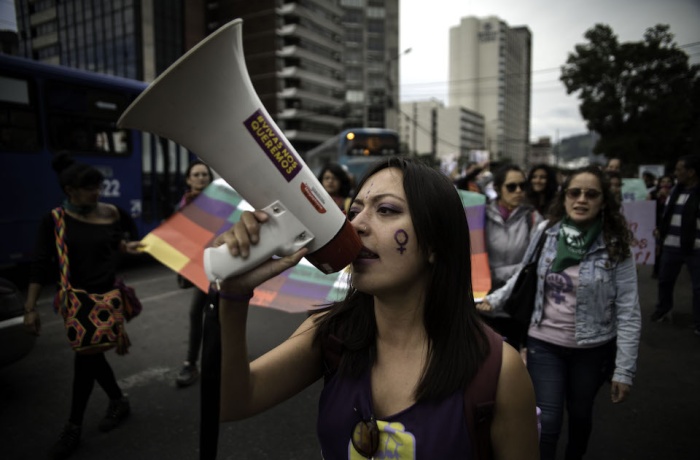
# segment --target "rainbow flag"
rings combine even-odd
[[[227,230],[239,219],[242,211],[254,209],[223,180],[216,180],[211,184],[191,203],[143,238],[144,250],[169,268],[185,277],[203,291],[207,291],[210,284],[205,273],[203,263],[203,252],[211,243],[216,236]],[[251,303],[258,306],[274,308],[294,313],[307,311],[343,297],[347,287],[347,274],[343,272],[325,275],[304,259],[301,263],[258,287]]]
[[[144,250],[165,265],[194,283],[199,288],[204,291],[208,290],[209,284],[203,268],[203,249],[209,246],[214,238],[231,227],[239,218],[242,211],[241,207],[244,202],[231,188],[216,181],[211,184],[191,203],[175,214],[145,237],[142,242],[145,246]],[[249,204],[246,209],[250,209]]]
[[[484,298],[491,288],[491,280],[485,241],[486,203],[486,198],[483,194],[461,190],[458,190],[467,218],[470,234],[471,254],[472,286],[474,298],[478,301]]]
[[[224,181],[219,179],[206,188],[193,202],[171,217],[143,239],[144,250],[165,265],[188,279],[200,289],[206,291],[210,284],[203,269],[203,252],[217,235],[227,230],[237,221],[244,210],[252,210],[251,206]],[[325,275],[303,258],[301,263],[259,286],[250,304],[296,313],[305,312],[343,298],[348,288],[348,271]],[[490,289],[490,277],[483,233],[485,218],[485,197],[477,193],[459,191],[469,223],[472,248],[472,281],[475,298],[483,297]]]

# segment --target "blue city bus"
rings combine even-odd
[[[194,156],[183,147],[163,138],[139,131],[117,128],[116,123],[123,111],[148,85],[142,82],[42,63],[0,54],[0,181],[6,193],[6,204],[0,208],[0,268],[8,268],[30,260],[39,223],[45,213],[62,203],[64,196],[58,184],[57,177],[51,166],[53,156],[60,152],[68,152],[77,160],[94,166],[105,175],[101,199],[118,207],[126,219],[130,218],[135,239],[143,237],[171,214],[184,189],[183,173]]]
[[[356,183],[360,180],[370,165],[381,157],[400,154],[399,136],[397,132],[389,129],[377,128],[356,128],[345,130],[329,139],[305,154],[304,161],[314,173],[318,174],[326,163],[337,163],[345,167],[354,176]]]

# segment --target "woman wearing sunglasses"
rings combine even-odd
[[[522,170],[517,165],[507,164],[496,170],[494,174],[493,185],[498,198],[491,202],[486,209],[485,239],[491,274],[492,287],[494,290],[504,285],[509,278],[517,271],[536,227],[544,219],[526,200],[527,181]],[[524,339],[522,329],[507,314],[500,312],[484,313],[485,321],[504,336],[511,345],[519,349]]]
[[[627,399],[635,374],[641,327],[636,268],[630,250],[632,236],[620,211],[620,203],[613,195],[606,175],[596,167],[587,167],[574,172],[566,179],[551,208],[548,224],[540,226],[523,260],[530,261],[542,231],[546,237],[537,267],[538,277],[537,295],[527,338],[527,366],[535,387],[538,407],[542,410],[540,451],[542,459],[554,459],[565,407],[568,414],[569,432],[566,459],[580,459],[585,454],[592,426],[592,408],[598,390],[612,374],[611,399],[615,404]],[[509,296],[517,277],[516,273],[504,287],[490,294],[478,308],[486,310],[498,310]]]
[[[222,384],[221,419],[225,421],[249,417],[286,400],[323,377],[325,385],[320,398],[317,430],[323,459],[395,458],[400,459],[473,458],[474,440],[470,438],[464,410],[465,390],[492,349],[486,337],[494,334],[481,323],[475,309],[471,287],[469,231],[460,198],[449,179],[433,168],[407,158],[386,158],[369,170],[357,189],[348,216],[364,247],[350,267],[351,286],[344,300],[332,304],[326,311],[312,314],[287,341],[249,364],[245,338],[248,303],[256,286],[298,263],[307,249],[287,257],[272,260],[239,276],[220,283],[220,316],[222,331]],[[532,385],[520,356],[513,348],[504,343],[490,438],[495,459],[537,459],[537,422]],[[247,257],[250,246],[259,240],[259,227],[268,220],[264,212],[244,213],[234,227],[216,242],[225,241],[234,257]],[[329,356],[338,358],[331,364]]]

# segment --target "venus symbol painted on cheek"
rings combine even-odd
[[[395,232],[394,238],[399,247],[395,249],[400,252],[401,256],[406,249],[406,245],[408,242],[409,237],[406,231],[402,229],[400,229]]]

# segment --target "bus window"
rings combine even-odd
[[[128,104],[128,98],[120,94],[92,88],[82,88],[54,83],[47,88],[47,100],[49,139],[52,149],[85,153],[108,154],[124,156],[131,153],[131,144],[128,130],[119,129],[115,126],[119,116]]]
[[[41,215],[54,206],[61,189],[51,166],[52,155],[61,150],[81,156],[79,160],[97,167],[105,176],[102,199],[118,207],[134,219],[139,235],[144,235],[158,226],[172,211],[175,202],[183,193],[182,175],[190,157],[186,149],[156,136],[135,130],[117,129],[116,123],[121,113],[147,87],[146,83],[35,62],[0,54],[0,151],[0,177],[7,188],[15,192],[14,205],[5,207],[0,216],[0,266],[10,266],[30,260]],[[30,171],[31,181],[15,171]]]
[[[34,91],[30,91],[30,86],[28,80],[0,76],[0,150],[24,152],[39,150],[41,137],[38,126],[38,115],[35,100]]]
[[[171,215],[184,190],[185,179],[184,174],[193,157],[185,148],[170,140],[147,133],[143,133],[143,139],[141,148],[142,154],[142,195],[143,199],[142,208],[142,217],[144,221],[151,222],[164,219]]]

